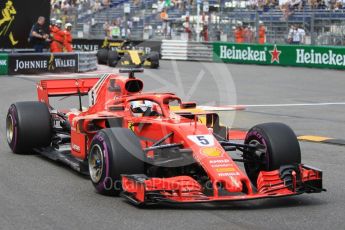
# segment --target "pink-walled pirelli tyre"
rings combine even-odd
[[[245,161],[244,166],[247,174],[253,185],[257,186],[257,179],[260,171],[270,171],[278,169],[282,166],[287,165],[292,165],[301,163],[301,153],[298,140],[292,129],[286,125],[281,123],[266,123],[257,125],[250,129],[245,139],[245,144],[260,145],[262,149],[255,154],[249,153],[244,153],[244,159]]]
[[[51,144],[52,130],[52,125],[51,116],[48,108],[46,104],[41,102],[33,101],[29,101],[27,102],[18,102],[11,105],[8,111],[6,119],[6,133],[7,141],[10,147],[13,152],[19,154],[23,154],[30,153],[34,148],[45,147],[49,146]]]
[[[143,160],[144,153],[138,138],[131,130],[123,128],[112,128],[108,129],[104,129],[98,132],[93,139],[90,148],[88,158],[90,178],[97,192],[104,195],[117,196],[122,191],[121,176],[123,174],[144,174],[144,164]]]

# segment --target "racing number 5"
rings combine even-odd
[[[207,140],[205,136],[197,136],[197,138],[200,144],[203,145],[209,145],[210,144],[208,140]]]

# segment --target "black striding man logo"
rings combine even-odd
[[[48,70],[51,71],[55,69],[55,58],[53,54],[54,53],[51,53],[48,64]]]
[[[13,24],[17,13],[12,0],[8,0],[5,5],[4,9],[1,10],[1,13],[2,17],[0,20],[0,37],[8,37],[8,38],[13,46],[17,45],[18,41],[14,38],[11,28]]]

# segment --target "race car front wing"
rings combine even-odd
[[[206,195],[202,186],[195,180],[191,177],[187,176],[180,176],[168,178],[150,178],[145,175],[122,175],[122,183],[123,189],[122,196],[136,205],[164,203],[197,203],[210,202],[248,200],[298,195],[305,193],[319,193],[326,190],[322,187],[322,171],[302,164],[294,166],[283,166],[278,170],[265,172],[265,171],[260,172],[257,182],[257,192],[245,191],[242,193],[233,193],[229,192],[223,193],[221,188],[217,185],[217,182],[213,182],[213,195]]]

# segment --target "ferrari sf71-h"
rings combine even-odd
[[[89,176],[95,188],[99,193],[109,195],[121,195],[138,205],[164,203],[185,203],[245,200],[290,196],[306,193],[318,193],[323,191],[321,171],[301,163],[300,147],[295,134],[288,126],[280,123],[270,123],[260,124],[249,130],[243,143],[239,144],[228,139],[232,130],[222,125],[217,114],[212,112],[191,112],[197,105],[193,102],[182,102],[180,98],[171,93],[143,93],[143,81],[134,77],[135,70],[129,70],[129,78],[113,74],[108,74],[99,79],[95,78],[54,80],[42,80],[37,84],[38,101],[18,102],[11,105],[6,119],[7,137],[8,144],[14,153],[21,154],[33,151],[54,160],[66,163],[74,169]],[[78,109],[64,109],[58,110],[52,107],[50,100],[54,97],[65,97],[76,96],[80,99]],[[83,96],[88,96],[89,104],[87,108],[83,107],[81,100]],[[230,152],[239,152],[239,158],[231,157]],[[243,163],[244,171],[239,167]]]

